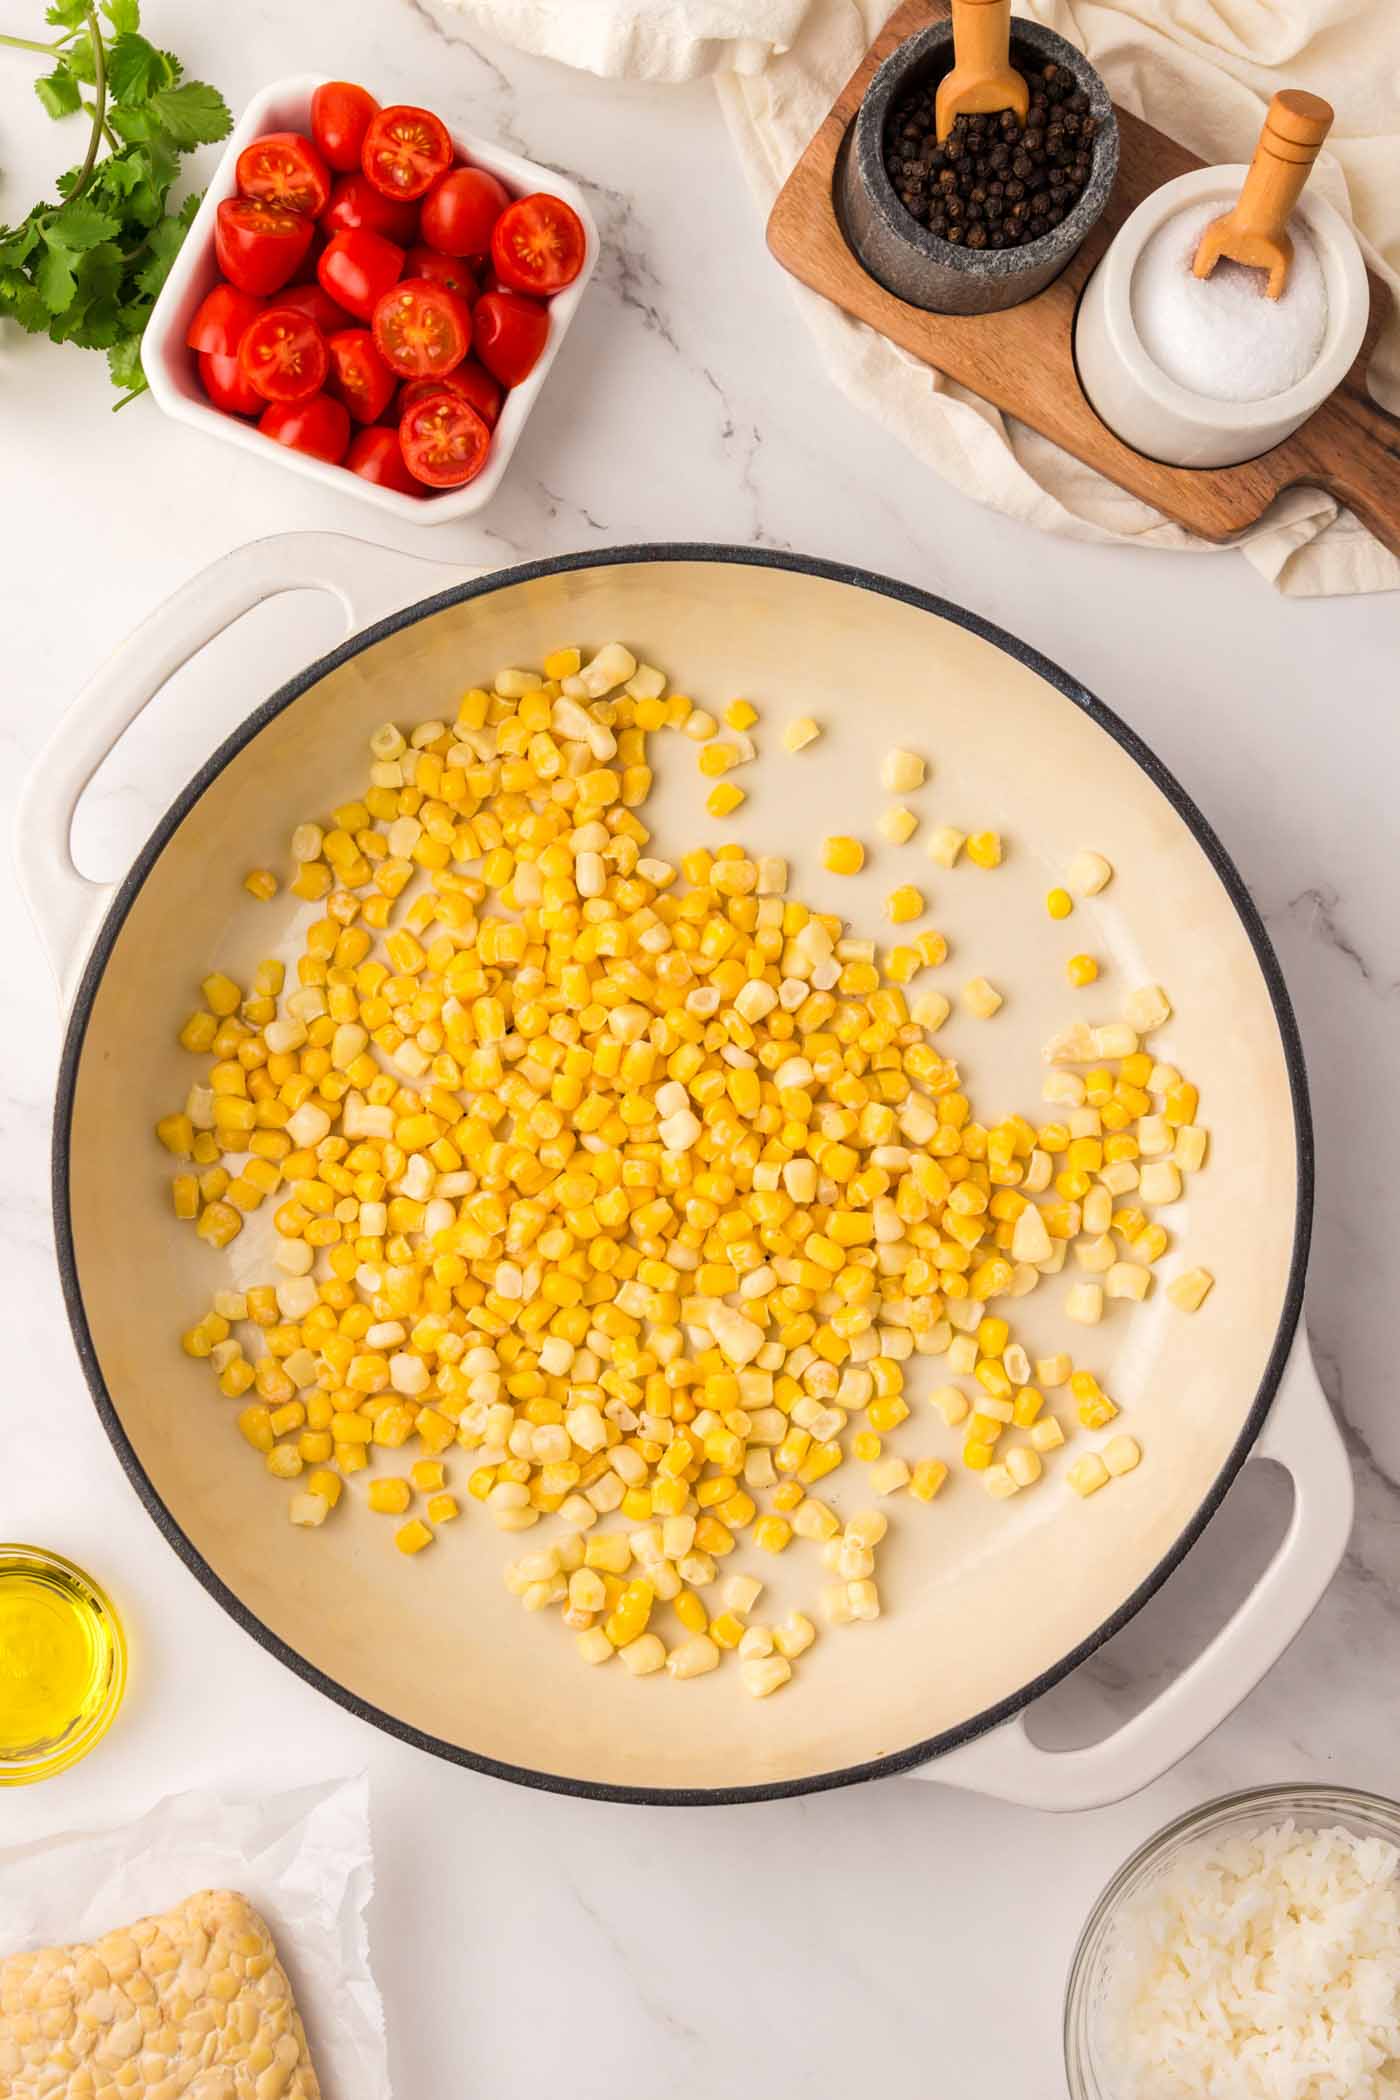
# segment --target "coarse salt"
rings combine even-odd
[[[1327,328],[1328,304],[1326,281],[1316,247],[1297,214],[1288,228],[1295,248],[1285,288],[1278,301],[1266,295],[1267,273],[1222,258],[1207,279],[1196,278],[1191,265],[1203,230],[1223,209],[1218,200],[1173,215],[1145,244],[1134,267],[1130,297],[1133,322],[1146,353],[1167,377],[1199,396],[1220,401],[1255,402],[1281,394],[1300,382],[1320,359]]]

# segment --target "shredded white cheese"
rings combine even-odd
[[[1361,1839],[1341,1828],[1301,1830],[1288,1822],[1248,1835],[1206,1839],[1184,1849],[1125,1906],[1115,1932],[1102,2004],[1102,2053],[1117,2092],[1132,2100],[1400,2100],[1400,1852],[1386,1841]]]

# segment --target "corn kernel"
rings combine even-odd
[[[855,838],[843,835],[834,835],[826,838],[823,849],[823,864],[831,872],[843,875],[852,875],[859,872],[864,863],[864,848]]]

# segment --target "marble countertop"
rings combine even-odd
[[[205,1783],[267,1788],[369,1767],[379,1873],[371,1923],[398,2094],[418,2100],[529,2100],[549,2088],[586,2100],[695,2099],[738,2086],[786,2100],[848,2088],[1059,2100],[1059,2000],[1074,1936],[1095,1893],[1133,1845],[1181,1808],[1241,1784],[1312,1776],[1400,1792],[1392,1710],[1400,1602],[1400,1447],[1388,1275],[1400,1229],[1400,1120],[1390,1096],[1400,1047],[1400,933],[1392,810],[1400,765],[1400,596],[1305,604],[1278,599],[1237,558],[1128,553],[1043,538],[979,510],[932,479],[828,385],[764,238],[708,89],[627,90],[453,38],[412,0],[245,5],[237,19],[149,0],[151,32],[239,101],[276,74],[329,66],[399,99],[429,100],[586,185],[606,244],[598,279],[496,503],[479,523],[391,535],[368,512],[165,422],[148,400],[112,419],[101,360],[0,336],[0,537],[7,645],[0,713],[0,797],[10,815],[25,767],[108,646],[197,568],[246,538],[299,527],[349,531],[458,563],[487,563],[638,539],[734,540],[843,558],[927,586],[1013,629],[1097,690],[1163,755],[1225,838],[1266,917],[1297,1007],[1314,1084],[1320,1174],[1307,1323],[1357,1471],[1358,1526],[1340,1577],[1291,1651],[1215,1736],[1158,1786],[1115,1809],[1058,1819],[903,1780],[756,1808],[658,1813],[532,1794],[446,1767],[378,1735],[322,1699],[244,1637],[173,1558],[130,1492],[96,1419],[67,1334],[49,1230],[47,1129],[60,1026],[46,967],[8,871],[0,882],[6,1048],[0,1080],[0,1289],[7,1362],[0,1402],[0,1537],[42,1539],[92,1567],[119,1597],[135,1638],[134,1688],[119,1726],[90,1761],[44,1787],[0,1793],[0,1844],[134,1815],[160,1793]],[[79,817],[80,858],[95,873],[119,873],[174,790],[256,698],[336,638],[327,601],[296,596],[262,609],[178,679],[101,778]],[[1044,1742],[1089,1740],[1137,1709],[1196,1652],[1268,1557],[1288,1518],[1283,1477],[1252,1465],[1183,1569],[1135,1622],[1036,1714]],[[7,133],[0,216],[27,206],[64,151],[27,94],[26,59],[0,54]]]

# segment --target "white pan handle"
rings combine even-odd
[[[32,767],[19,806],[14,839],[18,878],[67,1005],[83,958],[110,901],[113,888],[83,877],[72,859],[71,836],[74,815],[87,784],[118,741],[169,678],[235,620],[265,600],[289,590],[323,589],[340,600],[348,636],[379,616],[481,572],[406,555],[338,534],[300,533],[267,538],[239,547],[194,576],[121,643],[71,707]]]
[[[921,1768],[913,1775],[1025,1805],[1059,1811],[1087,1809],[1122,1800],[1164,1775],[1220,1725],[1269,1670],[1304,1625],[1331,1580],[1346,1547],[1352,1523],[1353,1487],[1348,1460],[1300,1327],[1269,1415],[1251,1455],[1278,1461],[1293,1478],[1294,1508],[1286,1537],[1250,1594],[1197,1659],[1147,1708],[1105,1740],[1079,1750],[1047,1751],[1034,1745],[1022,1714]]]

